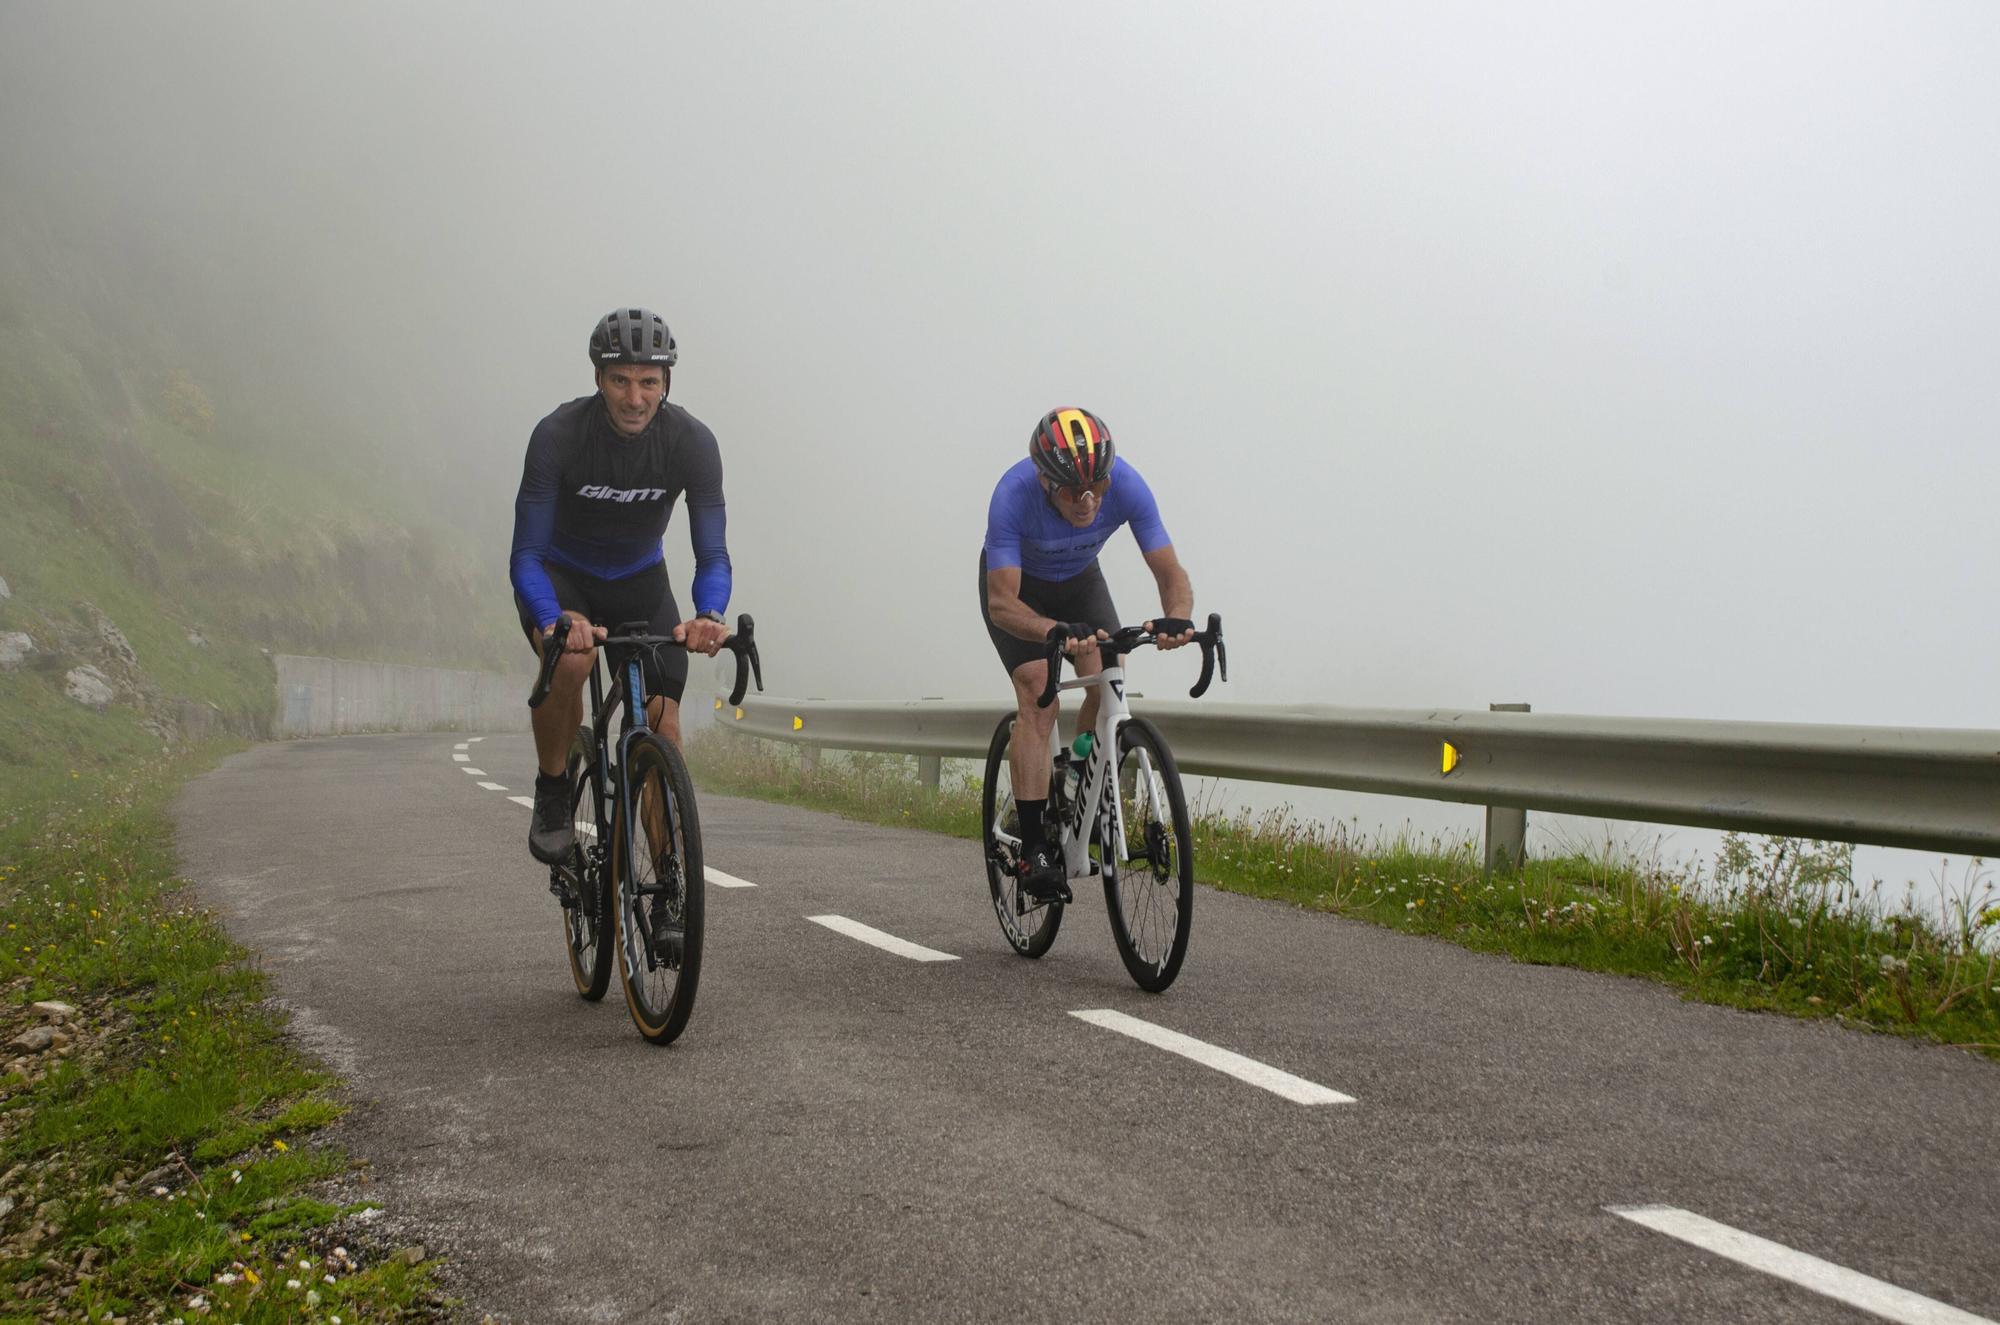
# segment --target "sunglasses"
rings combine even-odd
[[[1056,485],[1051,488],[1052,495],[1073,504],[1081,503],[1088,496],[1101,502],[1108,491],[1110,480],[1108,476],[1082,488],[1072,485]]]

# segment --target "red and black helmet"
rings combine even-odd
[[[1092,485],[1109,475],[1115,459],[1115,450],[1109,428],[1096,416],[1081,407],[1063,407],[1050,411],[1039,423],[1031,436],[1030,455],[1040,473],[1056,484],[1080,488]]]

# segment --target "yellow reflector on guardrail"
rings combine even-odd
[[[744,715],[744,711],[742,708],[738,707],[734,709],[734,718],[739,721],[743,719]]]
[[[1460,751],[1452,743],[1444,742],[1442,753],[1442,775],[1449,775],[1457,768],[1461,760]]]
[[[720,711],[723,707],[723,701],[718,695],[714,702],[714,708]]]
[[[803,728],[803,720],[801,716],[795,715],[792,721],[792,730],[799,731]]]

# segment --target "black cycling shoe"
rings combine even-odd
[[[536,780],[535,803],[531,818],[529,845],[531,853],[541,864],[558,865],[568,857],[576,845],[570,805],[570,783],[563,777],[549,778],[538,774]]]
[[[1052,845],[1043,842],[1021,859],[1021,890],[1032,897],[1045,902],[1068,902],[1073,899],[1067,880],[1066,864],[1061,852]]]

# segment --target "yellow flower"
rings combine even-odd
[[[283,1140],[276,1140],[272,1143],[274,1151],[284,1152],[290,1149]]]

